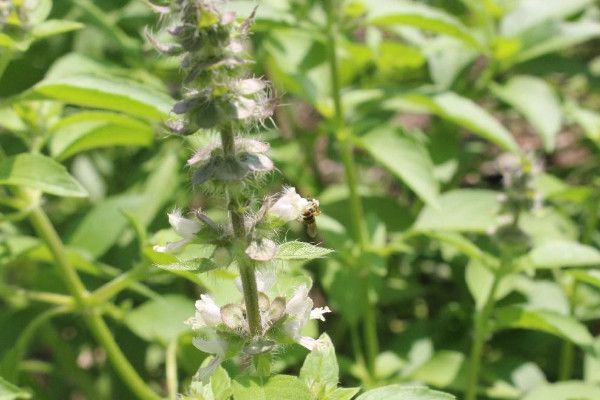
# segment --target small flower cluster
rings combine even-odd
[[[241,350],[246,354],[253,355],[270,351],[278,344],[296,342],[310,350],[319,349],[322,343],[318,340],[301,335],[301,331],[310,319],[318,319],[324,321],[323,314],[330,312],[329,307],[313,308],[313,302],[308,296],[308,288],[305,284],[297,287],[293,296],[288,300],[284,296],[268,297],[275,280],[275,275],[269,272],[257,272],[257,281],[262,332],[257,336],[251,335],[245,315],[244,304],[227,304],[221,307],[217,306],[209,295],[202,295],[196,303],[196,312],[194,317],[189,318],[186,322],[199,332],[201,336],[195,338],[193,342],[196,347],[204,352],[216,355],[206,368],[199,369],[198,378],[202,379],[210,375],[223,360],[236,354]],[[236,284],[241,292],[241,282],[238,277]]]
[[[512,154],[506,154],[501,157],[498,162],[502,175],[505,191],[497,197],[501,204],[497,224],[491,231],[498,241],[525,252],[530,246],[530,238],[518,225],[519,216],[525,212],[536,211],[542,208],[542,194],[535,189],[535,180],[542,170],[541,163],[535,161],[531,155],[519,156]]]
[[[267,236],[273,236],[275,231],[286,223],[296,220],[301,220],[302,216],[307,212],[312,202],[319,203],[315,200],[309,200],[300,196],[293,187],[288,187],[280,194],[267,199],[259,212],[253,215],[249,215],[245,223],[249,236],[249,244],[245,251],[246,255],[256,261],[266,262],[272,260],[277,250],[277,244]],[[183,217],[182,210],[176,209],[168,214],[169,223],[173,229],[182,239],[174,242],[168,242],[165,246],[155,245],[152,249],[157,252],[170,253],[178,253],[188,244],[193,242],[214,244],[218,246],[228,247],[234,239],[232,229],[218,224],[199,210],[195,213],[199,221]]]
[[[252,23],[254,12],[246,21],[238,22],[234,12],[220,13],[217,7],[219,0],[172,0],[169,6],[154,5],[144,0],[159,14],[173,43],[160,43],[147,33],[154,47],[164,55],[181,57],[181,69],[185,72],[183,97],[172,109],[173,117],[165,123],[174,134],[187,136],[208,131],[218,132],[221,139],[200,149],[186,162],[192,170],[192,185],[225,200],[230,219],[224,223],[216,223],[200,210],[195,211],[195,219],[186,218],[179,209],[169,213],[169,222],[181,240],[154,247],[154,251],[177,254],[189,243],[211,244],[226,250],[238,266],[243,282],[239,285],[244,299],[241,303],[217,306],[210,296],[204,294],[196,303],[196,315],[187,321],[200,334],[194,341],[196,348],[216,356],[209,365],[199,371],[200,379],[210,375],[222,361],[239,353],[258,357],[278,346],[296,342],[311,350],[319,349],[319,342],[299,334],[310,318],[324,320],[323,314],[330,311],[327,307],[314,309],[306,285],[298,286],[290,299],[280,296],[268,297],[275,278],[267,270],[278,249],[275,237],[278,229],[288,222],[318,215],[318,201],[301,197],[294,188],[287,188],[278,196],[269,196],[260,204],[262,178],[275,169],[274,163],[267,155],[271,145],[241,135],[271,116],[275,106],[268,83],[260,79],[248,77],[246,69],[250,61],[243,57],[243,42]]]

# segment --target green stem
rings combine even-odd
[[[488,324],[495,302],[495,296],[500,282],[503,276],[503,265],[499,270],[494,272],[494,276],[492,286],[489,292],[484,305],[481,311],[477,312],[475,319],[474,336],[469,357],[467,385],[465,400],[476,400],[477,392],[477,387],[479,379],[481,362],[482,351],[488,335]]]
[[[262,333],[262,328],[258,300],[258,294],[256,278],[253,266],[251,261],[243,251],[247,247],[248,242],[243,212],[241,211],[238,203],[232,195],[230,191],[227,191],[229,215],[236,243],[236,260],[238,264],[242,285],[242,289],[250,333],[254,336],[260,336]],[[221,130],[221,141],[225,157],[235,157],[235,146],[233,129],[226,127]]]
[[[93,334],[104,349],[114,367],[123,381],[136,396],[143,400],[160,400],[161,398],[150,389],[136,372],[118,346],[105,322],[97,311],[87,309],[87,292],[76,271],[71,264],[66,251],[61,240],[48,217],[41,208],[36,207],[28,217],[38,236],[44,241],[55,260],[61,276],[79,308],[84,312],[84,320]]]
[[[168,344],[166,352],[166,376],[167,384],[168,400],[176,400],[178,392],[177,360],[177,348],[178,338],[174,339]]]
[[[118,276],[97,289],[91,294],[90,294],[87,299],[89,306],[100,305],[109,300],[120,292],[128,287],[133,283],[144,277],[147,270],[147,265],[142,264],[123,274]]]
[[[573,371],[575,352],[574,344],[569,340],[563,340],[561,346],[559,366],[558,377],[559,381],[566,381],[571,378]],[[577,286],[577,282],[575,281],[570,284],[566,281],[565,277],[560,270],[553,270],[554,279],[566,295],[569,302],[569,315],[574,315],[575,309],[575,303]]]
[[[361,255],[368,249],[368,239],[363,208],[358,189],[357,169],[354,157],[354,148],[350,137],[346,129],[341,98],[341,88],[338,69],[337,48],[338,24],[337,13],[338,5],[336,0],[327,0],[327,6],[328,22],[327,26],[328,48],[328,56],[330,64],[330,74],[332,95],[334,106],[334,116],[335,136],[340,148],[342,160],[344,167],[346,182],[349,191],[350,211],[355,243],[357,244]],[[375,360],[379,351],[379,347],[377,335],[377,324],[374,304],[370,301],[368,279],[365,285],[365,291],[367,303],[363,322],[367,369],[371,377],[374,378],[375,372]],[[361,269],[368,269],[364,265]]]

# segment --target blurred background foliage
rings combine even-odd
[[[255,57],[254,74],[270,79],[280,101],[272,122],[256,133],[271,145],[278,170],[268,183],[274,193],[285,183],[321,201],[318,243],[336,251],[332,256],[307,263],[282,262],[274,268],[290,281],[311,275],[316,306],[330,305],[334,312],[323,327],[336,347],[343,385],[368,388],[395,383],[421,383],[463,397],[475,314],[481,310],[492,280],[487,257],[499,257],[488,232],[496,224],[502,180],[496,162],[503,153],[532,152],[545,163],[534,189],[544,196],[543,209],[522,215],[519,224],[532,240],[532,248],[500,285],[483,354],[479,389],[480,399],[600,399],[600,296],[598,212],[600,197],[600,89],[600,5],[592,0],[343,1],[329,15],[321,0],[262,0],[259,5],[248,51]],[[192,190],[184,160],[203,144],[167,134],[162,124],[179,93],[182,78],[176,62],[160,58],[144,36],[144,30],[156,31],[157,17],[141,0],[43,0],[27,18],[0,14],[0,179],[2,202],[0,218],[0,387],[10,399],[26,395],[3,379],[31,391],[35,399],[121,399],[132,398],[76,310],[55,311],[71,301],[49,250],[29,222],[27,205],[17,202],[19,185],[46,192],[41,203],[66,246],[68,256],[99,307],[128,360],[157,393],[165,393],[165,357],[172,342],[183,388],[202,362],[203,354],[191,346],[192,335],[181,322],[193,313],[193,302],[201,292],[210,291],[219,302],[235,296],[233,268],[198,275],[184,271],[175,275],[154,267],[162,262],[150,247],[171,237],[164,215],[174,207],[206,209],[215,214],[225,212],[200,193]],[[277,356],[275,370],[296,374],[307,352],[292,346]],[[226,6],[247,18],[257,3],[237,0]],[[285,236],[309,241],[301,224],[297,223]],[[114,290],[101,290],[116,277],[126,282]],[[352,200],[359,198],[363,211],[357,216]],[[225,367],[235,376],[240,365],[232,362]],[[0,0],[0,8],[21,2]],[[348,176],[348,167],[354,165],[356,177]]]

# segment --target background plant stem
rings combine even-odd
[[[482,353],[488,334],[488,324],[495,302],[495,297],[498,287],[503,275],[504,266],[501,264],[500,271],[494,271],[493,283],[483,307],[475,316],[475,322],[473,340],[469,358],[467,382],[467,386],[464,400],[476,400],[477,396],[477,387],[479,379]]]
[[[79,307],[84,313],[84,319],[88,327],[106,352],[110,361],[122,380],[137,397],[143,400],[160,400],[161,398],[148,387],[140,376],[136,372],[118,346],[105,322],[96,310],[88,310],[86,300],[87,292],[76,271],[71,264],[61,240],[45,212],[38,206],[29,214],[29,219],[37,234],[44,242],[55,259],[59,274]]]
[[[346,130],[341,99],[341,87],[339,79],[337,52],[336,54],[338,30],[338,4],[336,0],[328,0],[326,4],[328,17],[327,32],[328,40],[328,54],[330,66],[331,89],[334,106],[334,115],[335,137],[340,148],[341,156],[344,167],[346,182],[349,192],[351,220],[355,242],[361,254],[365,252],[368,246],[367,232],[362,204],[358,191],[357,169],[354,157],[354,148]],[[379,352],[377,333],[377,324],[374,305],[369,295],[370,289],[368,275],[368,270],[365,270],[367,277],[363,277],[364,287],[365,307],[363,324],[366,354],[366,367],[372,379],[375,374],[375,360]],[[364,270],[369,266],[358,266]]]

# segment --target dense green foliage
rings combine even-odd
[[[328,344],[316,353],[290,343],[265,362],[233,356],[216,369],[207,386],[191,378],[212,359],[193,346],[194,333],[183,322],[194,314],[194,301],[207,292],[220,304],[239,301],[235,255],[204,245],[178,256],[153,251],[153,247],[180,238],[167,226],[166,213],[174,208],[199,209],[214,220],[227,219],[226,203],[191,182],[192,171],[183,167],[191,153],[218,137],[216,131],[194,136],[173,135],[166,127],[186,76],[177,59],[159,56],[144,31],[158,42],[168,41],[158,16],[143,0],[0,0],[0,399],[174,399],[179,391],[183,399],[444,400],[457,399],[592,400],[600,399],[600,250],[599,216],[600,192],[600,55],[600,5],[594,0],[326,0],[260,0],[245,50],[253,75],[268,78],[279,101],[271,121],[251,128],[257,138],[270,144],[269,156],[278,168],[261,182],[273,194],[286,185],[319,200],[318,237],[313,240],[300,222],[272,238],[281,245],[270,263],[277,276],[277,292],[290,295],[298,284],[309,284],[315,306],[332,308],[324,324],[308,323],[305,333]],[[242,22],[252,14],[255,1],[233,1],[225,4]],[[270,370],[271,377],[256,377],[254,371]]]

